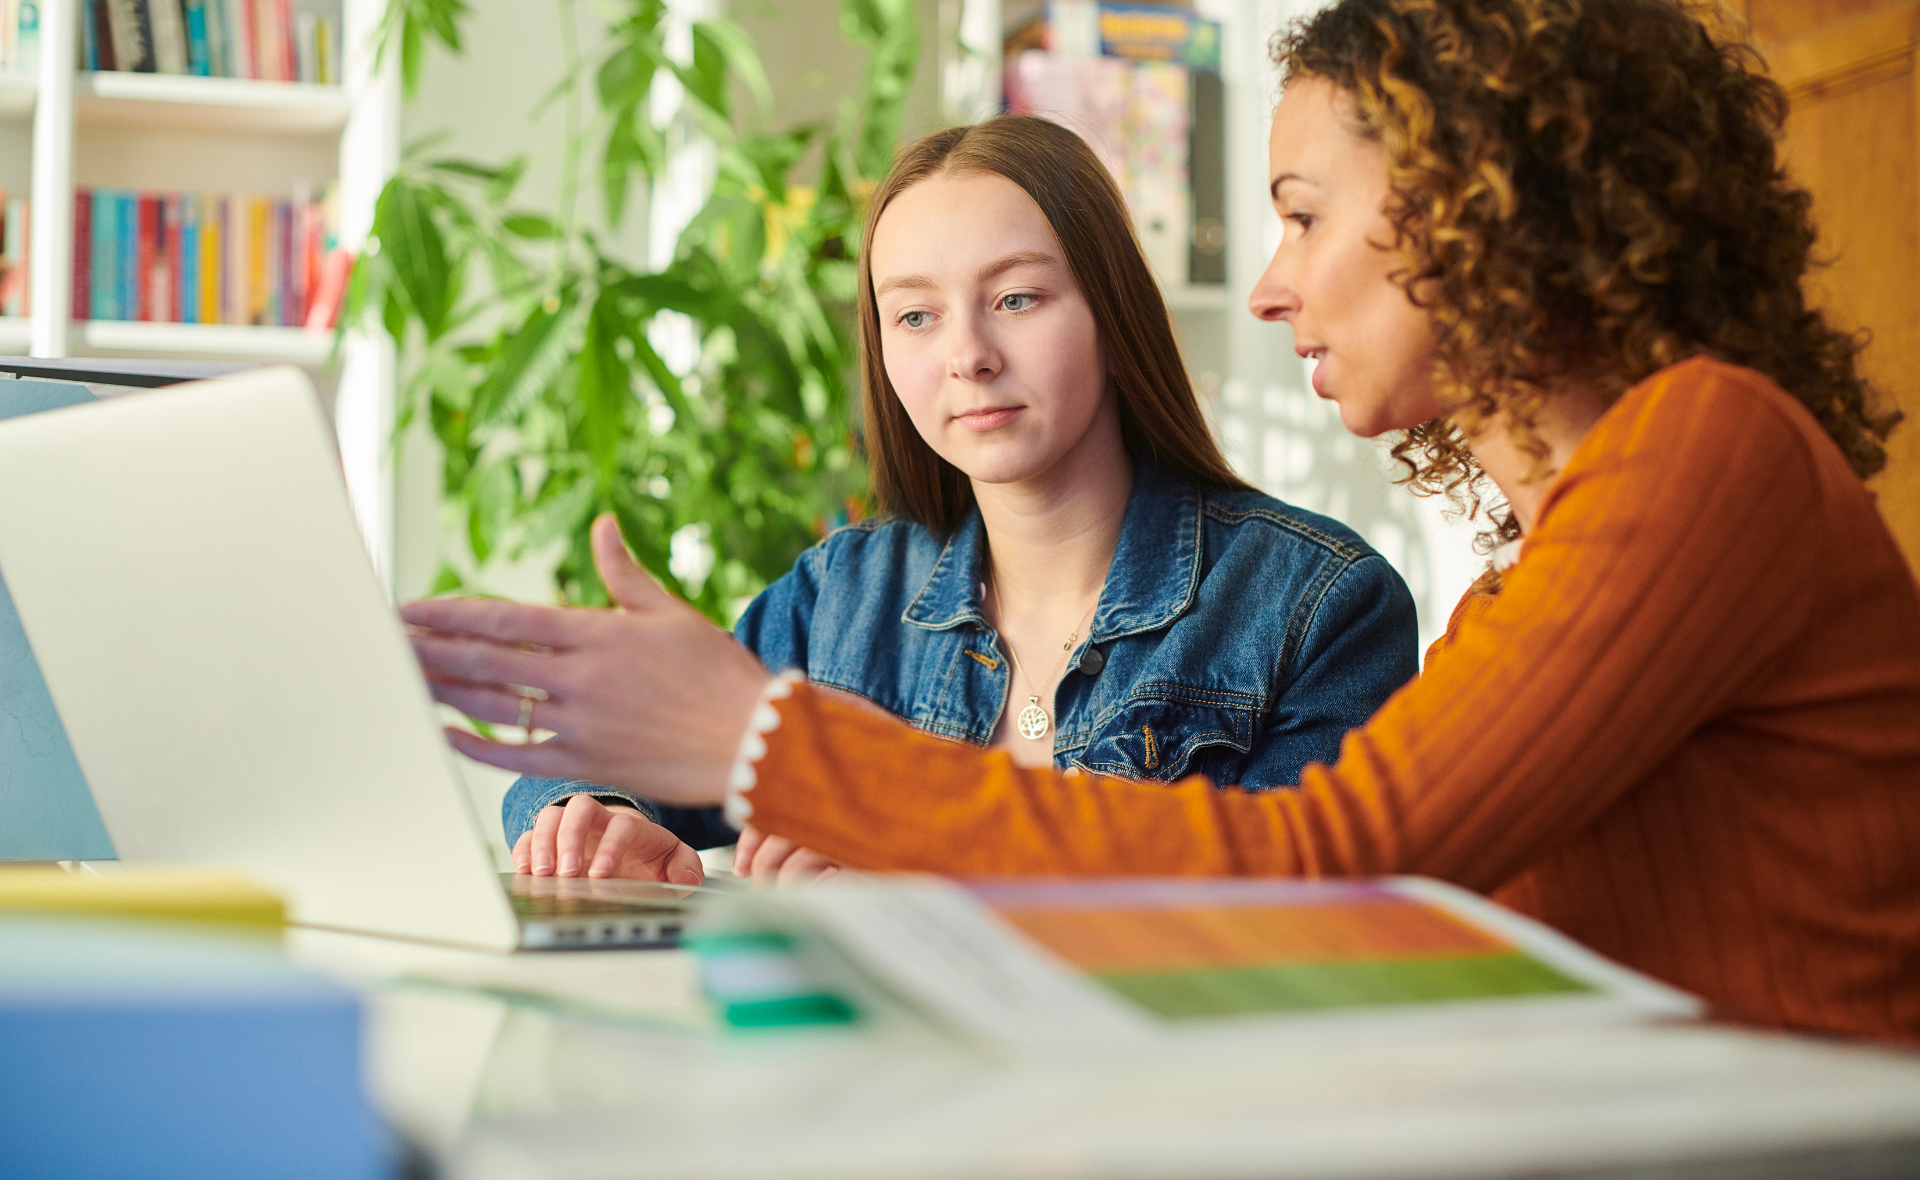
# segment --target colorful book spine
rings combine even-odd
[[[222,234],[223,264],[222,321],[231,324],[250,324],[247,296],[249,236],[246,217],[247,199],[243,196],[232,195],[225,199],[225,221]]]
[[[255,325],[269,323],[269,296],[270,269],[268,263],[268,211],[265,199],[255,196],[242,198],[242,214],[245,225],[245,252],[242,285],[244,296],[242,322]]]
[[[4,252],[7,268],[5,280],[0,282],[0,314],[22,318],[30,313],[30,269],[29,265],[30,231],[30,205],[25,199],[13,198],[5,203]]]
[[[77,187],[74,197],[73,237],[74,271],[70,311],[72,319],[83,320],[91,317],[90,273],[92,191]]]
[[[301,80],[298,67],[297,28],[292,8],[292,0],[259,0],[259,2],[272,5],[275,10],[275,51],[279,58],[279,80],[292,82]]]
[[[199,323],[201,318],[201,302],[199,278],[201,262],[200,223],[200,197],[190,193],[180,196],[181,216],[178,270],[180,323]]]
[[[206,21],[210,70],[214,76],[237,77],[233,63],[228,30],[228,6],[225,0],[200,0],[204,9]]]
[[[206,0],[183,0],[182,15],[186,39],[187,55],[187,73],[196,76],[209,76],[213,73],[209,51]]]
[[[96,189],[93,195],[91,262],[91,304],[88,317],[95,319],[114,320],[123,318],[118,307],[118,241],[117,193],[109,189]]]
[[[131,252],[133,258],[132,279],[134,285],[133,318],[146,323],[156,320],[151,281],[159,232],[158,198],[151,194],[140,194],[136,199],[135,234]]]
[[[109,25],[109,32],[118,69],[125,71],[155,73],[152,36],[148,13],[139,0],[105,0]]]
[[[19,28],[18,15],[18,7],[20,0],[0,0],[0,68],[14,69]]]
[[[140,0],[139,7],[147,16],[152,36],[156,71],[163,74],[182,75],[189,73],[189,46],[181,0]]]
[[[298,81],[311,83],[320,81],[320,72],[317,59],[319,41],[317,33],[319,18],[312,13],[302,12],[295,15],[295,46],[298,70],[295,76]]]
[[[111,18],[109,12],[109,0],[84,0],[87,9],[85,27],[87,35],[86,48],[87,68],[91,70],[110,71],[118,69],[118,61],[115,55]]]
[[[223,283],[225,202],[210,195],[203,198],[201,212],[200,290],[201,322],[210,324],[226,322],[222,305]]]
[[[29,74],[37,73],[39,65],[40,39],[40,0],[20,0],[14,22],[16,31],[12,62],[13,68],[20,73]]]
[[[153,321],[158,322],[174,322],[174,296],[175,252],[173,244],[177,239],[177,198],[169,195],[156,196],[155,233],[152,264],[148,279]]]
[[[222,0],[227,15],[226,32],[231,48],[230,67],[234,78],[256,79],[260,77],[256,61],[253,5],[250,0]]]

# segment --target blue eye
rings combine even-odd
[[[910,311],[901,315],[898,320],[900,324],[910,329],[917,329],[923,326],[929,313],[922,311]]]
[[[1015,293],[1004,296],[1001,302],[1003,307],[1007,310],[1015,312],[1026,310],[1032,306],[1036,299],[1035,295],[1022,293]]]

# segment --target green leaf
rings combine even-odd
[[[562,330],[572,319],[573,293],[569,291],[557,299],[557,306],[550,310],[544,303],[537,306],[523,324],[508,333],[497,359],[487,377],[475,391],[472,416],[476,424],[491,424],[504,409],[524,402],[548,382],[565,358],[565,334]]]
[[[519,237],[531,240],[549,240],[561,237],[561,231],[552,221],[542,216],[522,213],[511,215],[503,219],[502,225],[509,232]]]
[[[693,31],[696,59],[704,41],[721,60],[721,68],[732,73],[744,84],[763,110],[771,108],[774,102],[772,90],[763,66],[750,38],[740,26],[723,18],[714,18],[694,24]]]
[[[390,0],[374,38],[375,71],[384,66],[387,54],[397,39],[400,47],[403,92],[409,100],[416,97],[427,36],[431,35],[455,54],[463,52],[459,24],[469,11],[463,0]]]
[[[661,60],[657,45],[644,40],[629,42],[616,49],[601,66],[595,79],[601,106],[608,111],[626,111],[647,100],[653,77]]]
[[[660,132],[639,119],[637,114],[629,113],[619,118],[610,129],[603,159],[602,176],[603,193],[609,224],[617,228],[623,219],[628,182],[634,172],[651,181],[664,166],[664,146]]]
[[[581,410],[580,436],[595,466],[601,488],[609,494],[616,479],[618,451],[627,431],[630,407],[633,403],[630,370],[618,353],[617,344],[625,329],[614,292],[602,290],[589,314],[581,353],[578,390]]]
[[[675,72],[690,96],[723,121],[730,118],[724,50],[699,23],[692,30],[693,51],[691,65],[674,65]]]
[[[421,323],[429,342],[436,340],[445,326],[451,304],[449,279],[452,271],[441,234],[431,215],[431,199],[403,176],[396,176],[385,188],[376,204],[374,231],[380,242],[380,253],[409,312]]]

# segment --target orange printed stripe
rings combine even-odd
[[[1403,960],[1512,953],[1512,945],[1467,925],[1446,912],[1407,898],[1384,897],[1313,906],[1087,909],[1019,909],[999,912],[1001,917],[1061,957],[1090,972],[1101,973],[1331,962]]]

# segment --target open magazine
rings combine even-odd
[[[1482,1031],[1504,1027],[1667,1019],[1698,1015],[1699,1001],[1602,958],[1549,929],[1464,890],[1426,879],[1402,877],[1332,881],[1135,879],[956,882],[931,877],[854,875],[809,886],[713,899],[689,936],[709,995],[736,1026],[854,1019],[864,1007],[899,1005],[972,1040],[1021,1053],[1047,1055],[1165,1047],[1170,1044],[1251,1038]]]

